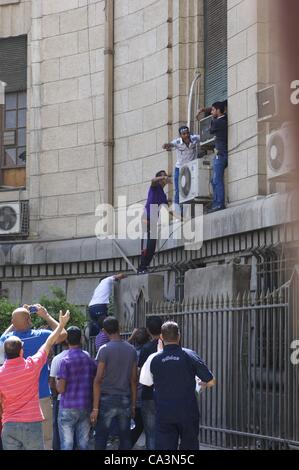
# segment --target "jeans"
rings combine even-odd
[[[224,177],[224,171],[228,164],[228,160],[227,153],[220,153],[214,157],[213,164],[212,186],[213,188],[213,203],[212,208],[225,208],[225,200]]]
[[[142,404],[141,408],[143,423],[146,439],[146,446],[147,450],[155,450],[155,431],[156,413],[156,409],[154,400],[142,400]]]
[[[141,271],[145,270],[150,264],[154,256],[156,248],[157,238],[157,234],[154,229],[155,233],[151,233],[151,227],[150,220],[149,220],[145,223],[143,223],[143,229],[144,235],[146,232],[147,236],[146,239],[142,239],[141,244],[141,259],[139,269]]]
[[[76,433],[76,438],[77,448],[80,450],[88,450],[90,430],[91,426],[90,421],[90,412],[86,410],[72,409],[66,409],[60,407],[58,417],[58,424],[59,428],[60,442],[61,450],[73,450],[74,441],[74,437]]]
[[[119,441],[120,439],[119,450],[131,450],[130,422],[131,418],[131,401],[129,397],[112,395],[102,395],[100,399],[100,410],[96,426],[95,441],[96,450],[105,450],[106,448],[108,438],[111,424],[113,417],[117,419],[118,423]]]
[[[198,413],[195,411],[194,417],[189,419],[179,420],[176,421],[175,416],[171,419],[166,421],[161,420],[157,417],[155,437],[156,450],[177,450],[178,448],[179,438],[180,440],[180,450],[199,450],[199,441],[198,437],[199,433],[199,420]]]
[[[42,422],[29,422],[25,423],[21,422],[8,422],[3,425],[2,436],[3,450],[45,450],[44,444]]]
[[[88,312],[90,319],[89,328],[90,326],[89,336],[95,336],[101,331],[102,327],[99,323],[100,321],[103,322],[103,320],[107,317],[108,311],[108,304],[95,304],[88,307]]]
[[[176,205],[179,205],[179,182],[180,168],[175,167],[174,177],[175,189],[175,197],[174,201]]]
[[[56,398],[58,397],[53,397],[53,440],[52,444],[53,450],[60,450],[60,441],[58,425],[58,421],[59,405],[60,401]]]

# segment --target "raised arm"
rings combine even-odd
[[[38,307],[37,315],[45,321],[51,329],[53,331],[56,329],[59,323],[47,312],[46,308],[40,305],[41,304],[36,304],[37,309]],[[67,332],[63,329],[62,329],[58,337],[57,336],[56,344],[58,344],[64,341],[67,337]]]
[[[55,322],[57,323],[57,327],[55,329],[47,339],[43,347],[47,354],[48,355],[52,346],[57,343],[57,341],[63,331],[65,331],[64,329],[69,320],[70,316],[70,312],[68,310],[64,315],[61,310],[59,316],[59,323]]]

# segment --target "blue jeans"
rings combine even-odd
[[[227,153],[220,153],[214,157],[213,164],[212,186],[213,188],[213,203],[212,208],[225,208],[225,200],[224,177],[224,171],[228,164],[228,158]]]
[[[174,201],[176,205],[179,205],[179,182],[180,168],[175,167],[174,179],[175,187],[175,199]]]
[[[144,429],[145,434],[146,438],[146,446],[147,450],[155,450],[155,431],[156,413],[156,409],[154,400],[142,400],[141,410]]]
[[[86,410],[60,408],[58,416],[58,425],[59,429],[60,441],[61,450],[73,450],[74,440],[75,433],[76,437],[77,448],[80,450],[88,450],[89,442],[89,437],[91,425],[90,420],[90,412]]]
[[[112,395],[102,395],[100,399],[100,410],[96,426],[95,441],[96,450],[105,450],[106,448],[108,438],[111,424],[113,418],[116,418],[118,422],[118,429],[120,442],[119,445],[119,450],[130,450],[131,448],[130,419],[131,421],[131,401],[129,397]]]
[[[59,402],[60,401],[56,398],[58,397],[53,397],[53,402],[52,400],[53,406],[53,439],[52,444],[53,450],[60,450],[60,441],[58,425]]]
[[[45,450],[44,445],[42,422],[29,422],[25,423],[21,422],[8,422],[3,425],[2,436],[3,450]]]
[[[195,410],[194,417],[187,420],[176,420],[175,413],[172,418],[164,422],[157,417],[155,437],[156,439],[156,450],[177,450],[180,439],[180,450],[199,450],[199,441],[198,437],[199,433],[199,419],[197,410]]]

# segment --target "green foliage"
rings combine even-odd
[[[49,287],[55,298],[51,299],[45,296],[42,296],[38,303],[44,306],[52,317],[58,320],[60,310],[64,311],[69,310],[70,312],[70,320],[68,326],[77,326],[82,329],[87,319],[78,306],[72,304],[67,301],[66,296],[63,289],[55,287]],[[43,321],[38,317],[32,315],[32,319],[35,327],[39,327],[43,325]]]
[[[50,288],[54,296],[52,300],[46,296],[42,296],[38,303],[44,306],[52,317],[58,320],[60,310],[64,311],[69,310],[71,315],[68,326],[77,326],[82,329],[86,321],[85,315],[81,312],[80,308],[68,302],[67,301],[65,293],[62,289],[55,287]],[[19,306],[10,303],[5,297],[0,298],[0,334],[8,328],[11,322],[11,313]],[[38,315],[32,315],[32,323],[35,328],[46,327],[48,326]]]
[[[2,333],[8,328],[11,323],[11,313],[12,315],[13,310],[17,308],[17,305],[11,304],[6,297],[1,297],[0,300],[0,334]]]

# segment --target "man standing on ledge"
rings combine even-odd
[[[144,211],[144,215],[142,220],[143,236],[141,247],[141,261],[138,270],[139,275],[147,272],[147,269],[151,262],[154,256],[158,235],[158,223],[160,206],[168,207],[168,202],[167,197],[164,191],[164,187],[170,182],[170,178],[167,175],[166,171],[162,170],[156,174],[155,178],[152,179],[150,188],[148,192],[147,200]]]
[[[180,450],[199,450],[199,411],[195,392],[196,388],[196,376],[202,380],[202,388],[211,388],[215,383],[213,375],[197,354],[193,351],[181,348],[180,343],[180,335],[178,325],[174,322],[170,321],[163,324],[161,331],[164,348],[162,352],[153,354],[149,357],[141,369],[140,378],[140,383],[147,386],[154,385],[154,394],[156,406],[155,450],[177,450],[180,438]]]
[[[196,159],[196,150],[197,146],[200,142],[200,135],[190,135],[190,131],[187,126],[183,126],[179,128],[179,133],[180,137],[170,142],[163,145],[162,149],[169,151],[176,148],[176,161],[174,182],[175,184],[175,212],[180,215],[179,204],[179,179],[180,169],[187,163]]]

